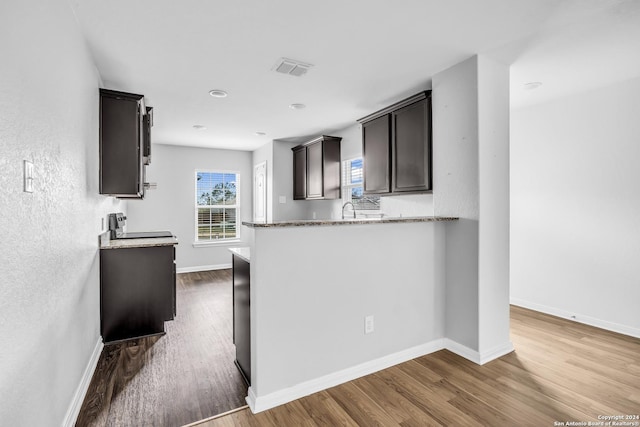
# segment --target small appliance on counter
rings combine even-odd
[[[127,219],[122,212],[117,213],[112,213],[108,215],[108,219],[110,235],[111,240],[122,239],[156,238],[167,237],[171,237],[174,235],[169,231],[134,232],[125,233],[124,228]]]

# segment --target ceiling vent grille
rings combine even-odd
[[[298,77],[303,76],[313,65],[295,60],[290,59],[286,58],[280,58],[276,64],[273,68],[276,72],[287,74]]]

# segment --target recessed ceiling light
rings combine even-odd
[[[304,104],[299,103],[289,104],[289,108],[296,110],[302,109],[306,108],[306,105]]]
[[[534,82],[529,82],[524,84],[524,89],[527,90],[534,90],[542,86],[542,82],[536,81]]]
[[[265,132],[257,131],[255,133],[256,136],[265,136],[266,134]]]
[[[196,130],[202,131],[207,129],[206,126],[197,124],[192,126]]]
[[[223,98],[228,96],[228,93],[226,92],[227,91],[214,89],[209,91],[210,96],[218,98]]]

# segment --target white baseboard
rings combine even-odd
[[[254,391],[252,387],[248,387],[248,394],[245,400],[247,404],[252,412],[252,413],[256,413],[257,412],[253,409],[257,407],[255,403],[257,398]]]
[[[444,340],[444,348],[462,357],[479,365],[482,365],[507,354],[515,350],[514,349],[513,345],[510,341],[487,351],[481,353],[450,339],[446,338]]]
[[[83,375],[74,395],[73,399],[68,409],[63,422],[63,427],[73,427],[75,424],[80,411],[98,362],[104,345],[100,336],[98,340],[94,348],[93,352],[85,369]]]
[[[228,269],[232,268],[232,263],[226,264],[206,265],[202,266],[184,267],[176,269],[176,273],[185,273],[205,271],[215,270]]]
[[[443,349],[443,339],[439,339],[389,355],[349,368],[281,390],[262,396],[256,396],[253,390],[250,386],[246,400],[253,413],[258,413],[303,397],[381,370],[412,359]]]
[[[624,325],[596,318],[578,313],[568,311],[554,307],[547,306],[531,302],[516,298],[510,298],[510,304],[540,312],[554,316],[563,318],[592,326],[637,338],[640,338],[640,329],[626,325]]]
[[[501,345],[480,353],[480,358],[479,365],[483,365],[491,361],[501,357],[514,351],[515,350],[512,342],[508,340],[508,342]]]
[[[480,364],[481,357],[479,352],[473,350],[466,346],[459,343],[448,338],[444,338],[444,343],[443,347],[452,352],[460,356],[477,364]]]
[[[261,412],[309,395],[376,372],[401,363],[444,349],[448,350],[475,363],[481,365],[514,351],[511,341],[488,351],[480,353],[447,338],[443,338],[386,356],[349,368],[281,390],[262,396],[257,396],[251,386],[249,389],[246,401],[253,413]]]

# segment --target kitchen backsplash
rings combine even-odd
[[[386,217],[401,217],[430,216],[434,216],[433,198],[433,194],[411,194],[407,195],[387,196],[381,197],[380,212]],[[341,219],[342,200],[335,201],[305,201],[307,205],[305,219]],[[351,215],[351,211],[348,206],[346,215]],[[365,215],[368,211],[362,211]]]
[[[434,216],[433,199],[433,194],[414,194],[412,195],[405,195],[381,197],[381,210],[385,216],[390,217]]]

